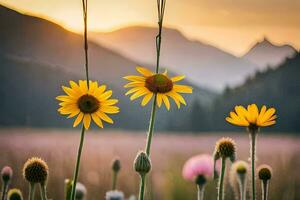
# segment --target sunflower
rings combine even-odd
[[[247,109],[242,106],[236,106],[235,109],[235,113],[234,111],[230,112],[230,117],[226,117],[226,121],[232,124],[239,126],[243,126],[256,129],[260,127],[264,127],[273,125],[277,122],[274,120],[278,117],[275,114],[276,111],[275,108],[271,108],[267,109],[265,105],[261,107],[260,113],[256,104],[252,104],[247,106]]]
[[[66,95],[56,97],[57,100],[62,101],[58,104],[61,106],[58,110],[59,113],[63,115],[69,115],[68,118],[71,118],[77,116],[74,122],[73,127],[75,127],[83,121],[85,129],[88,129],[92,119],[99,127],[103,128],[102,120],[108,123],[113,123],[113,120],[106,114],[114,114],[119,112],[119,108],[117,106],[113,106],[119,101],[115,99],[109,99],[112,95],[112,90],[105,91],[107,86],[103,85],[99,86],[96,81],[89,81],[89,88],[86,81],[80,80],[78,84],[73,81],[69,82],[71,87],[61,86]]]
[[[163,102],[168,110],[170,109],[170,102],[168,97],[172,98],[179,109],[181,104],[187,105],[183,97],[178,93],[192,93],[192,87],[184,85],[174,84],[177,82],[185,78],[185,76],[176,76],[172,78],[168,78],[167,72],[163,73],[154,73],[147,69],[140,67],[135,68],[142,76],[127,76],[123,78],[130,81],[132,81],[124,86],[126,88],[132,88],[125,94],[128,95],[133,94],[129,99],[134,100],[142,96],[144,96],[141,102],[141,105],[144,106],[149,102],[154,95],[157,95],[157,104],[160,108]]]

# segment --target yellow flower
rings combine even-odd
[[[73,127],[75,127],[83,121],[85,129],[88,129],[92,119],[99,127],[103,128],[102,120],[109,123],[113,124],[113,120],[106,114],[114,114],[119,112],[119,108],[117,106],[113,106],[119,101],[115,99],[109,99],[112,95],[112,90],[105,91],[107,86],[103,85],[99,86],[96,81],[89,81],[89,89],[86,81],[79,80],[79,85],[73,81],[69,82],[71,87],[61,86],[66,95],[56,97],[57,100],[62,101],[58,104],[61,106],[58,110],[59,113],[63,115],[69,115],[68,118],[77,117],[74,122]]]
[[[265,105],[261,107],[260,113],[256,104],[250,104],[252,105],[248,105],[247,109],[242,106],[236,106],[235,108],[235,112],[230,112],[230,117],[226,117],[226,121],[232,124],[239,126],[254,127],[252,128],[258,127],[256,128],[261,127],[270,126],[276,123],[275,119],[278,117],[275,114],[276,111],[275,108],[271,108],[267,109]]]
[[[168,110],[170,109],[170,102],[168,97],[172,98],[179,109],[181,104],[187,105],[184,99],[179,93],[192,93],[192,87],[184,85],[179,85],[175,83],[185,78],[185,76],[178,76],[171,78],[168,77],[167,72],[163,73],[159,73],[157,74],[152,72],[147,69],[140,67],[136,67],[137,71],[143,76],[127,76],[123,78],[130,81],[132,81],[124,86],[126,88],[132,88],[125,95],[133,94],[129,99],[134,100],[142,96],[144,96],[140,105],[145,106],[149,102],[154,95],[157,95],[157,104],[159,108],[163,102]]]

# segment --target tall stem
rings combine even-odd
[[[251,164],[252,180],[252,200],[255,200],[256,198],[256,189],[255,172],[256,150],[256,131],[250,131],[250,135],[251,149],[250,147],[251,151],[250,153],[251,155]]]
[[[6,198],[8,187],[8,181],[4,181],[3,183],[2,190],[1,200],[6,200]]]
[[[30,183],[29,194],[29,200],[34,200],[35,194],[35,184],[34,183]]]
[[[219,180],[218,191],[218,200],[223,200],[224,192],[224,179],[226,164],[226,158],[221,158],[221,172]]]
[[[113,172],[113,177],[112,186],[112,190],[116,190],[117,176],[117,172]]]
[[[41,198],[43,200],[47,200],[48,198],[47,199],[46,185],[44,184],[40,184]]]
[[[154,98],[152,106],[151,114],[150,118],[148,134],[147,138],[146,149],[146,153],[149,157],[150,155],[151,146],[153,134],[155,121],[156,109],[157,95],[155,95]]]
[[[268,198],[269,183],[269,181],[262,181],[262,200],[267,200]]]
[[[73,177],[73,183],[71,195],[71,200],[75,200],[76,187],[77,183],[78,176],[79,172],[81,156],[83,147],[85,131],[84,125],[82,125],[81,135],[80,140],[80,142],[77,155],[77,159],[76,163],[75,170]]]
[[[240,176],[239,179],[239,186],[240,196],[240,200],[246,200],[246,178],[243,174],[243,176]]]
[[[197,200],[203,200],[204,199],[204,195],[205,185],[197,185]]]
[[[145,175],[141,175],[140,178],[140,183],[139,196],[139,200],[144,200],[144,196],[145,186]]]
[[[84,42],[85,60],[85,68],[86,76],[87,86],[89,89],[89,73],[88,50],[88,42],[87,29],[87,25],[88,9],[87,0],[82,0],[83,10],[84,28]],[[77,159],[76,163],[75,170],[73,178],[73,183],[71,195],[71,200],[75,200],[76,187],[77,183],[78,176],[80,165],[81,155],[84,141],[85,131],[84,125],[82,125],[81,135],[80,142],[77,155]]]

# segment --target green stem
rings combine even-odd
[[[156,109],[157,96],[155,93],[154,98],[154,100],[153,101],[151,114],[150,118],[149,127],[147,139],[146,148],[146,153],[149,157],[150,155],[151,146],[153,134],[155,121]]]
[[[35,184],[34,183],[30,183],[29,196],[29,200],[34,200],[35,194]]]
[[[140,178],[140,183],[139,196],[139,200],[144,200],[144,196],[145,186],[145,180],[146,176],[145,175],[141,175]]]
[[[82,126],[81,134],[80,141],[80,142],[77,155],[77,159],[76,163],[75,170],[73,177],[73,183],[71,195],[71,200],[75,200],[76,186],[79,172],[81,156],[83,147],[85,133],[85,129],[83,124]]]
[[[84,44],[85,58],[85,62],[86,78],[88,87],[89,89],[89,71],[88,67],[89,63],[88,58],[88,43],[87,26],[87,12],[88,14],[87,5],[87,0],[82,0],[83,8],[84,27]]]
[[[1,198],[2,200],[6,200],[6,198],[8,187],[8,181],[4,181],[3,184],[2,189],[2,193]]]
[[[203,200],[204,199],[204,195],[205,185],[197,185],[197,200]]]
[[[224,179],[226,164],[226,158],[221,158],[221,172],[219,180],[218,191],[218,200],[223,200],[224,194]]]
[[[47,199],[46,185],[44,184],[40,184],[41,199],[43,200],[47,200],[48,198]]]
[[[112,186],[112,190],[116,190],[117,178],[117,172],[113,172],[113,179]]]
[[[256,146],[256,133],[255,131],[251,131],[250,135],[251,145],[251,164],[252,180],[252,200],[255,200],[256,198],[256,189],[255,172],[255,168]]]
[[[240,200],[246,200],[246,185],[245,181],[246,179],[244,175],[242,177],[240,174],[239,181],[239,186],[240,196]]]
[[[262,181],[262,200],[267,200],[268,198],[269,183],[269,181]]]

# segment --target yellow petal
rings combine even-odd
[[[79,80],[79,84],[80,90],[81,90],[83,94],[87,94],[88,90],[87,85],[87,81],[83,80]]]
[[[145,96],[142,101],[141,104],[143,106],[147,105],[148,103],[151,99],[153,95],[153,93],[149,93],[146,95]]]
[[[74,122],[73,127],[76,127],[82,120],[84,116],[84,114],[83,113],[79,113],[79,114]]]
[[[118,101],[117,99],[110,99],[108,100],[107,100],[103,102],[101,102],[101,105],[107,105],[105,106],[113,105],[119,102]]]
[[[176,92],[183,93],[192,93],[192,89],[193,91],[192,87],[183,85],[174,85],[173,88]]]
[[[178,109],[180,108],[180,102],[173,96],[167,95],[172,98],[176,105],[177,105]]]
[[[157,103],[158,107],[161,107],[162,101],[162,94],[158,93],[157,96]]]
[[[91,115],[89,114],[85,114],[83,120],[84,125],[85,129],[89,129],[91,120]]]
[[[80,112],[80,110],[78,108],[76,111],[71,113],[68,117],[69,118],[71,118],[79,114]]]
[[[133,88],[126,92],[125,95],[128,95],[136,92],[140,90],[143,90],[145,88],[143,87],[137,87]]]
[[[114,114],[119,112],[119,108],[115,106],[101,106],[100,109],[100,111],[105,112],[103,113]]]
[[[145,81],[145,77],[139,76],[125,76],[124,79],[131,81],[137,81],[141,82]]]
[[[270,118],[275,114],[276,110],[275,108],[269,108],[262,117],[261,121],[262,123],[268,121],[269,121]]]
[[[183,75],[179,76],[176,76],[172,78],[171,77],[172,82],[177,82],[182,80],[186,77]]]
[[[95,89],[94,94],[97,98],[98,97],[106,90],[106,85],[101,85],[101,86]]]
[[[130,99],[130,100],[134,100],[144,95],[150,93],[146,90],[140,90],[138,91],[131,96]]]
[[[141,67],[136,67],[136,70],[141,74],[146,77],[148,77],[154,75],[151,71],[145,68]]]
[[[103,101],[111,97],[112,95],[112,90],[109,90],[105,92],[98,97],[99,100],[102,101]]]
[[[176,99],[181,103],[185,105],[186,105],[186,102],[183,97],[179,94],[175,92],[171,92],[167,93],[168,96],[172,96],[171,97]]]
[[[97,114],[93,113],[92,116],[93,121],[100,127],[103,128],[103,124],[101,120],[100,119]]]
[[[145,82],[140,82],[134,81],[136,82],[131,82],[126,84],[125,86],[124,84],[124,88],[137,87],[141,87],[145,86]]]
[[[162,95],[162,99],[168,111],[169,109],[170,111],[170,103],[168,97],[166,95]]]
[[[259,126],[263,126],[264,127],[273,125],[277,122],[275,120],[273,121],[269,121],[262,124]]]
[[[107,115],[103,112],[99,111],[96,113],[103,121],[113,124],[113,120]]]

